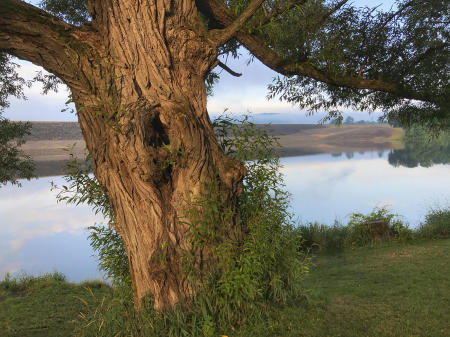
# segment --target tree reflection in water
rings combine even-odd
[[[388,156],[388,160],[390,164],[396,167],[403,166],[412,168],[417,166],[430,167],[436,164],[446,164],[450,163],[450,132],[441,132],[438,136],[433,136],[424,129],[419,126],[406,130],[404,138],[404,149],[391,150]]]

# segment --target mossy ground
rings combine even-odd
[[[313,258],[313,265],[310,275],[304,282],[308,300],[300,304],[274,310],[275,331],[270,335],[285,336],[359,336],[450,336],[450,239],[441,239],[404,244],[389,243],[373,247],[367,247],[346,250],[338,255],[318,255]],[[73,284],[62,281],[47,281],[33,283],[26,287],[6,287],[4,282],[0,283],[0,337],[55,336],[71,336],[75,325],[80,323],[78,316],[85,306],[82,300],[89,301],[94,298],[88,289],[98,298],[106,296],[112,291],[110,287],[100,283]]]

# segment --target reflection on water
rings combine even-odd
[[[77,207],[56,203],[55,192],[50,192],[50,182],[54,181],[58,184],[64,183],[61,177],[52,178],[42,178],[30,181],[24,181],[22,189],[15,186],[4,186],[0,188],[0,278],[3,278],[6,272],[19,273],[23,271],[30,274],[37,274],[57,270],[63,272],[70,281],[79,281],[89,278],[97,278],[101,275],[97,270],[97,263],[88,244],[86,227],[103,221],[101,217],[93,215],[89,208],[81,206]]]
[[[424,130],[417,127],[406,131],[404,138],[405,149],[394,150],[389,153],[389,163],[395,166],[404,166],[412,168],[417,166],[430,167],[436,164],[446,164],[450,163],[450,132],[442,133],[435,137],[431,137],[431,135]]]
[[[431,205],[450,203],[450,165],[436,165],[428,168],[422,167],[409,168],[401,166],[393,167],[388,161],[389,152],[372,152],[368,153],[346,153],[339,155],[328,154],[282,158],[287,187],[292,194],[292,208],[301,221],[317,221],[331,225],[335,219],[345,222],[348,214],[355,211],[370,212],[374,206],[391,205],[393,210],[404,217],[412,226],[416,226]],[[94,216],[88,207],[77,207],[56,203],[55,192],[50,192],[50,184],[52,180],[60,186],[63,182],[61,177],[53,177],[23,182],[23,188],[8,186],[0,188],[0,279],[7,271],[14,272],[23,270],[31,274],[35,274],[57,270],[63,272],[70,281],[79,281],[84,279],[100,277],[95,259],[86,239],[87,235],[85,228],[95,223],[102,222],[101,216]]]
[[[445,204],[450,202],[450,165],[437,165],[429,168],[419,167],[414,168],[400,167],[395,167],[389,164],[387,160],[389,152],[370,152],[365,154],[355,153],[339,156],[327,154],[286,158],[281,159],[287,187],[292,194],[292,209],[302,222],[317,221],[327,224],[332,224],[335,219],[345,223],[348,219],[348,214],[355,212],[370,212],[374,207],[388,205],[414,227],[421,221],[429,207],[439,204]]]

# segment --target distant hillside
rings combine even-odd
[[[83,138],[78,122],[31,122],[32,126],[31,130],[31,134],[26,137],[26,141],[51,140],[78,140]],[[313,124],[272,124],[269,128],[271,134],[276,135],[286,135],[293,134],[308,130],[324,128],[325,126]],[[262,124],[255,124],[260,128],[266,128],[266,125]]]
[[[32,125],[31,134],[25,137],[26,141],[49,140],[78,140],[83,138],[78,122],[30,122]]]

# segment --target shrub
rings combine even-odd
[[[399,239],[406,240],[412,232],[409,230],[408,226],[401,221],[398,215],[392,213],[385,207],[376,207],[372,212],[366,215],[359,213],[354,213],[350,215],[350,220],[347,225],[349,230],[348,243],[351,246],[364,246],[383,241],[388,241],[394,239]]]
[[[431,209],[425,217],[425,222],[420,225],[417,231],[418,236],[422,238],[429,239],[450,238],[450,206],[445,208],[437,208]]]
[[[302,251],[309,252],[333,253],[342,252],[346,247],[371,245],[378,242],[395,240],[401,242],[409,242],[415,238],[415,233],[394,214],[390,212],[386,207],[381,208],[376,208],[370,213],[366,215],[359,213],[354,213],[350,215],[350,220],[346,226],[341,225],[336,221],[333,226],[322,225],[316,222],[305,225],[300,225],[298,228],[302,236]]]

